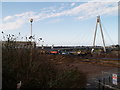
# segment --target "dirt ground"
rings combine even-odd
[[[83,72],[86,73],[88,79],[89,78],[93,78],[98,76],[102,74],[103,70],[104,72],[106,71],[117,70],[119,68],[117,64],[119,63],[117,61],[113,63],[117,63],[116,64],[110,63],[109,65],[108,61],[98,60],[92,60],[92,61],[88,59],[84,59],[76,56],[74,57],[75,56],[60,55],[49,55],[47,56],[52,63],[54,63],[54,64],[60,73],[61,70],[72,69],[78,69],[78,70]]]

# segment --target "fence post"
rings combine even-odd
[[[98,82],[99,85],[98,86],[100,90],[100,82],[102,81],[98,80],[99,84]]]
[[[111,77],[109,75],[109,85],[111,81]]]
[[[105,83],[105,78],[103,78],[103,90],[105,89],[105,85],[104,87]]]

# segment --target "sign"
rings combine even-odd
[[[117,85],[117,74],[112,74],[112,83],[115,85]]]

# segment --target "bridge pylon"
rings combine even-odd
[[[102,38],[103,44],[103,48],[104,52],[106,52],[105,43],[104,36],[101,23],[100,16],[97,16],[97,20],[95,30],[93,43],[93,47],[91,51],[92,52],[94,52],[95,44],[96,37],[98,25],[99,23],[100,29],[100,30]]]

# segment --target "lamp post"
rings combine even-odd
[[[31,25],[31,34],[30,39],[31,37],[31,44],[32,42],[32,25],[33,19],[32,18],[30,19]]]
[[[30,19],[31,25],[31,36],[28,38],[31,39],[31,47],[30,58],[31,56],[29,66],[31,72],[31,68],[32,56],[32,46],[33,48],[32,40],[33,36],[32,38],[32,25],[33,19],[32,18]]]

